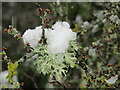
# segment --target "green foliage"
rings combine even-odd
[[[73,68],[75,65],[76,59],[74,50],[77,50],[77,45],[75,45],[75,41],[70,41],[70,47],[72,47],[71,49],[71,53],[69,50],[64,53],[54,54],[50,53],[45,49],[47,49],[46,45],[38,47],[37,46],[34,50],[34,53],[38,54],[38,58],[34,61],[34,65],[36,66],[37,70],[39,73],[43,73],[45,75],[47,74],[51,76],[51,77],[54,76],[55,76],[59,79],[63,78],[62,77],[62,76],[66,76],[67,71],[68,73],[69,68]]]
[[[8,67],[7,65],[8,70],[8,74],[6,78],[7,78],[10,83],[13,83],[13,79],[12,79],[15,74],[16,76],[17,72],[15,71],[18,67],[18,62],[13,63],[9,62],[8,63]]]

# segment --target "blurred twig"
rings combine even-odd
[[[38,89],[39,88],[34,78],[23,71],[21,69],[22,74],[28,78],[32,81],[36,89]]]

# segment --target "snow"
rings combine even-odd
[[[46,36],[48,41],[47,40],[48,44],[47,50],[51,53],[64,53],[67,49],[69,45],[69,41],[71,40],[75,40],[76,38],[76,33],[74,32],[72,32],[71,28],[70,30],[70,25],[66,22],[61,22],[59,21],[55,23],[52,28],[53,28],[53,30],[49,30],[46,32]]]
[[[30,29],[26,30],[22,37],[23,37],[23,40],[25,44],[29,43],[30,46],[34,48],[35,47],[37,46],[39,41],[40,41],[42,34],[42,28],[43,27],[39,26],[34,29]]]
[[[53,53],[64,53],[67,49],[69,45],[69,41],[71,40],[75,40],[76,38],[76,33],[74,32],[72,32],[71,28],[70,30],[70,25],[66,22],[57,21],[52,27],[52,29],[49,29],[45,28],[45,36],[47,39],[48,46],[47,47],[48,52]],[[43,27],[39,26],[34,29],[30,29],[26,30],[27,31],[23,34],[22,38],[23,36],[23,40],[25,44],[29,43],[32,48],[33,46],[33,48],[37,46],[40,39],[41,39],[42,33],[42,28]]]

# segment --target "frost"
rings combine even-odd
[[[47,50],[51,53],[63,53],[67,50],[69,43],[70,40],[75,40],[76,38],[76,33],[71,31],[69,24],[66,22],[61,22],[59,21],[55,23],[52,28],[54,29],[52,30],[47,30],[49,31],[45,30],[46,31],[46,35],[48,44]]]
[[[23,36],[23,40],[25,44],[29,43],[31,47],[34,47],[32,48],[36,47],[41,38],[42,34],[42,28],[43,27],[39,26],[34,29],[30,29],[26,30],[27,31],[23,34],[22,38]]]
[[[118,80],[118,75],[114,76],[111,77],[111,78],[107,80],[105,78],[106,83],[113,84],[117,81],[115,80]]]

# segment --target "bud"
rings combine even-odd
[[[49,13],[50,13],[50,10],[49,9],[45,9],[46,12]]]
[[[4,29],[4,32],[7,33],[9,31],[6,29]]]
[[[24,82],[21,82],[20,85],[23,86],[24,86]]]
[[[87,58],[87,56],[82,56],[83,59]]]
[[[40,12],[42,11],[42,8],[38,8],[37,11]]]
[[[1,49],[4,50],[4,51],[8,49],[4,47]]]
[[[17,38],[17,40],[20,36],[20,34],[16,34],[15,33],[14,38]]]
[[[30,46],[30,44],[28,43],[25,44],[28,46]]]
[[[47,23],[49,22],[49,19],[45,19],[44,22]]]
[[[13,28],[12,25],[9,25],[9,29],[12,29]]]

